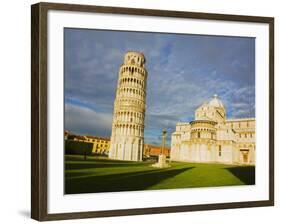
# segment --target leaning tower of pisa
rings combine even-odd
[[[115,99],[113,117],[111,138],[110,147],[109,158],[114,159],[122,160],[141,161],[144,147],[144,128],[146,97],[146,88],[147,72],[144,65],[145,63],[145,58],[143,54],[138,52],[130,51],[125,54],[123,63],[120,67]]]

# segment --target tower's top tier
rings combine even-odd
[[[142,67],[144,67],[145,62],[145,58],[143,53],[135,51],[128,51],[125,55],[124,60],[124,64],[127,65],[136,65]]]

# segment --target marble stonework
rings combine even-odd
[[[209,102],[206,102],[196,109],[195,114],[195,120],[188,123],[177,123],[176,130],[171,137],[171,160],[178,161],[198,162],[205,163],[214,162],[230,164],[255,164],[255,118],[227,119],[224,105],[216,94]]]
[[[109,158],[114,159],[122,160],[141,161],[144,147],[144,123],[145,117],[146,95],[146,88],[147,72],[145,68],[145,58],[142,53],[130,51],[125,54],[123,63],[120,67],[115,99],[114,104],[114,108],[110,149],[109,154]]]

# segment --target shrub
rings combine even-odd
[[[76,141],[72,140],[65,140],[65,154],[69,154],[86,155],[90,155],[92,153],[93,143],[83,142]]]

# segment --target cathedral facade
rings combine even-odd
[[[143,54],[139,52],[131,51],[125,54],[123,63],[120,67],[115,99],[113,117],[111,138],[110,143],[109,158],[113,159],[122,160],[141,161],[144,147],[144,126],[145,116],[146,94],[146,88],[147,72],[145,68],[145,58]]]
[[[178,161],[196,162],[205,163],[245,164],[254,165],[255,163],[255,118],[227,119],[225,107],[217,95],[216,95],[209,101],[204,103],[195,110],[195,120],[188,123],[177,123],[176,130],[171,137],[171,160]]]

